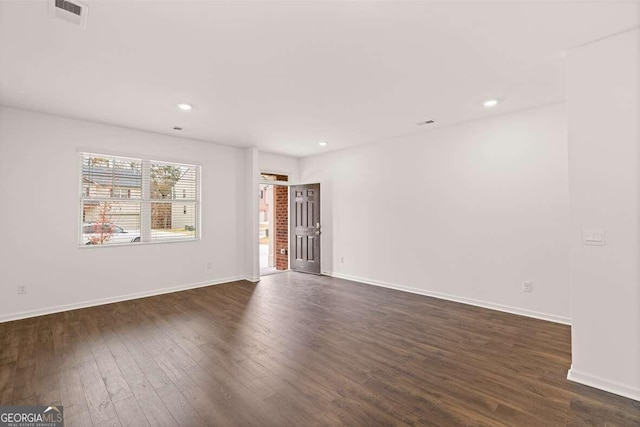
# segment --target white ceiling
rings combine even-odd
[[[48,16],[47,2],[0,2],[0,104],[229,145],[256,146],[262,150],[295,156],[304,156],[425,130],[414,123],[434,118],[439,126],[564,101],[564,51],[569,48],[640,25],[640,4],[636,1],[563,1],[329,2],[99,1],[83,0],[91,6],[86,30]],[[505,99],[497,108],[487,110],[480,103],[490,96]],[[179,111],[174,105],[180,101],[195,105],[191,112]],[[318,147],[319,139],[329,141],[328,147]],[[181,133],[171,130],[176,125],[185,127]]]

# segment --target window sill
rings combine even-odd
[[[110,248],[116,247],[141,246],[154,245],[165,244],[186,243],[190,243],[199,241],[202,239],[199,237],[191,239],[176,240],[170,241],[162,241],[140,242],[132,242],[109,244],[104,244],[90,245],[86,244],[82,245],[77,245],[78,249],[87,249]]]

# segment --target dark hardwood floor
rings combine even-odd
[[[63,404],[67,426],[111,425],[152,426],[250,425],[267,426],[304,425],[500,425],[517,426],[640,425],[640,403],[565,380],[570,363],[570,327],[332,278],[286,273],[266,277],[258,284],[239,282],[0,324],[0,405]]]

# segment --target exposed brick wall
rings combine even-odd
[[[275,262],[277,270],[287,270],[288,268],[288,212],[288,187],[284,186],[274,186],[274,193],[275,217]],[[280,253],[281,249],[285,249],[285,254]]]

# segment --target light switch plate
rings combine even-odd
[[[582,230],[583,244],[587,245],[604,246],[605,244],[605,228],[585,228]]]

